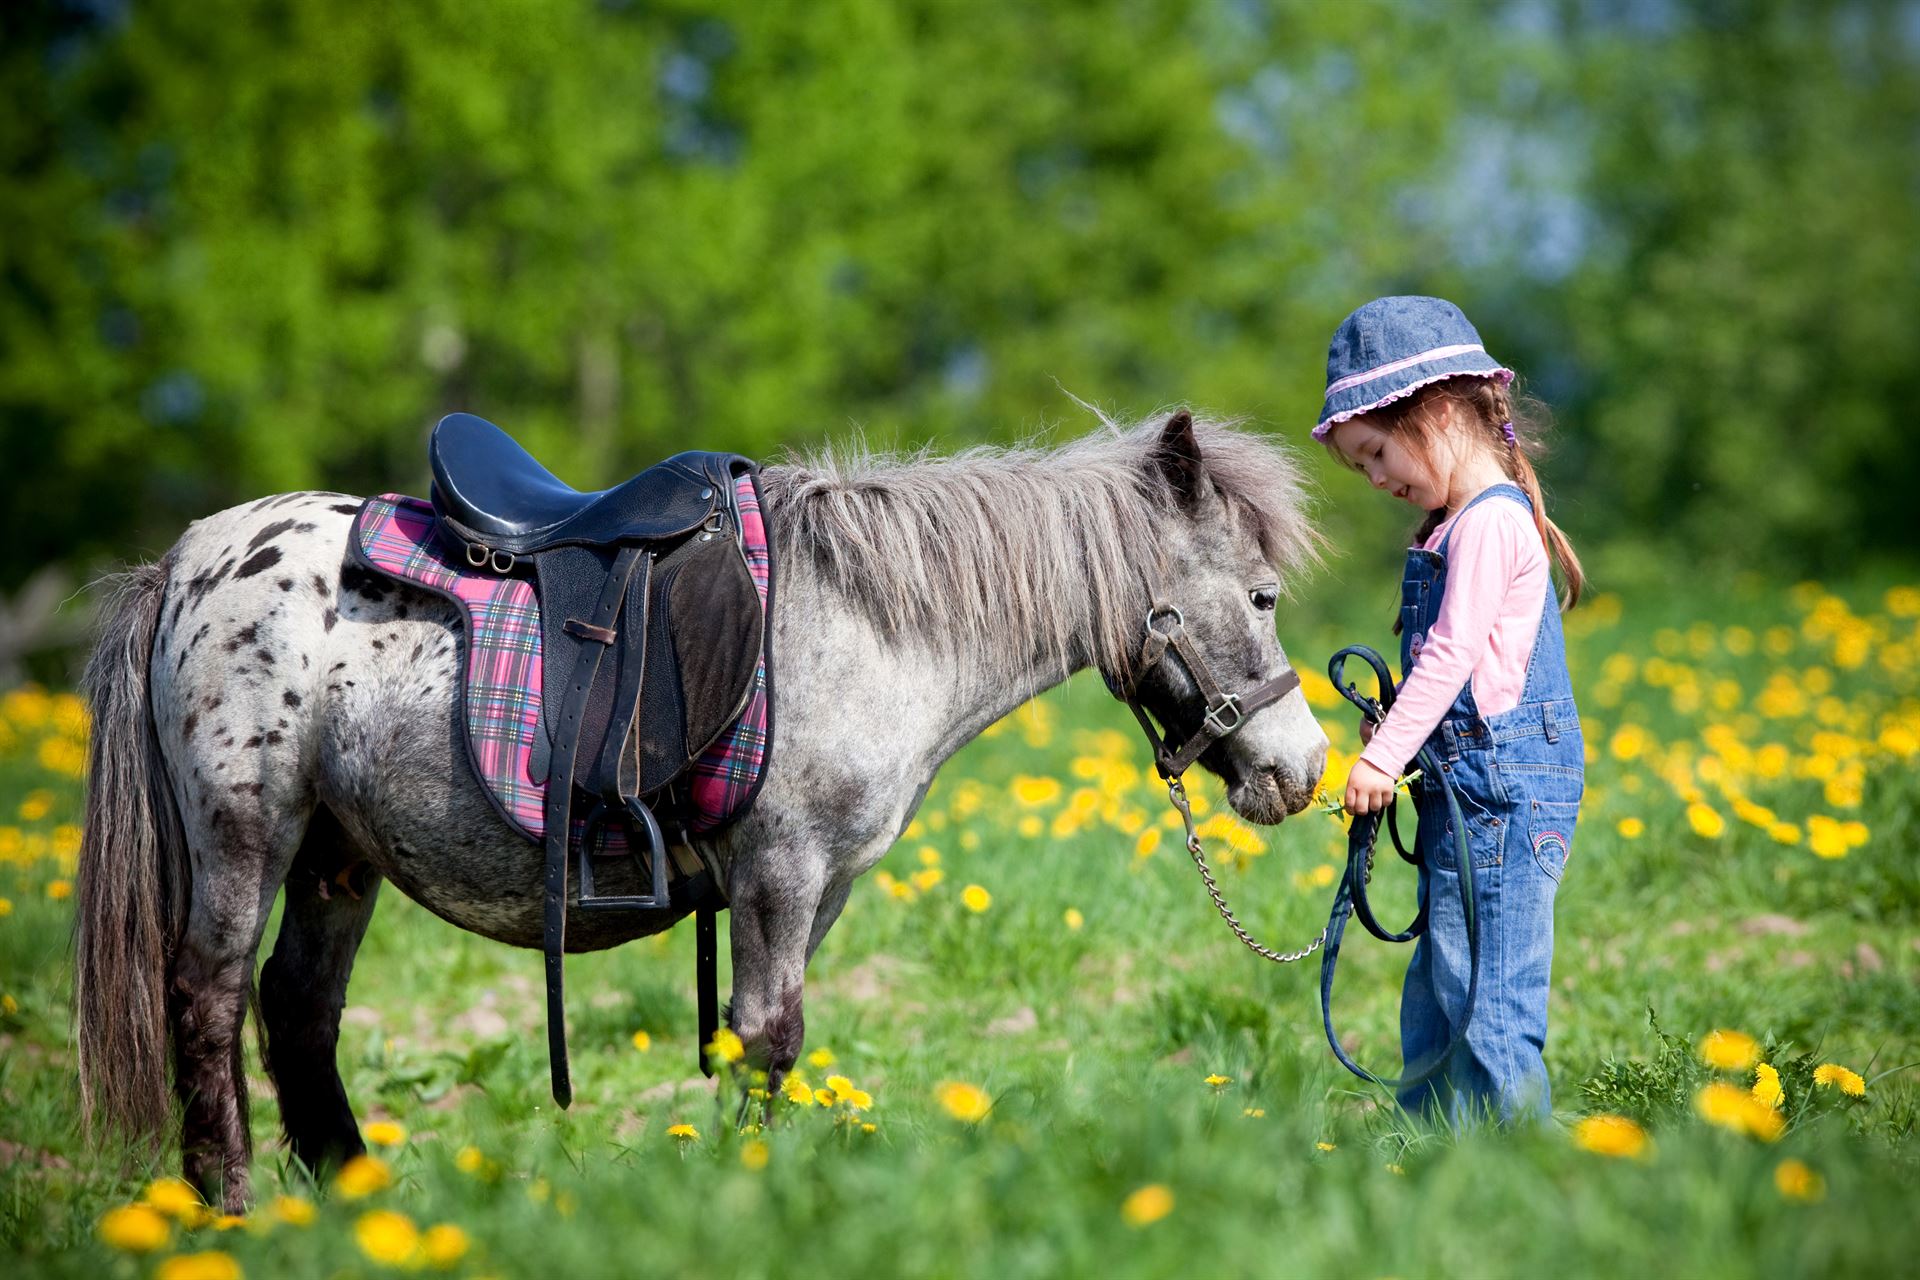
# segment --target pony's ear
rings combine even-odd
[[[1164,478],[1183,506],[1192,505],[1202,490],[1205,480],[1201,451],[1194,434],[1191,412],[1183,408],[1172,415],[1164,425],[1153,459]]]

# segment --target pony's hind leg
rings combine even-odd
[[[306,814],[275,813],[254,799],[242,805],[235,795],[186,819],[194,889],[186,923],[168,968],[167,1006],[174,1051],[174,1086],[182,1107],[182,1169],[189,1182],[229,1213],[243,1213],[249,1203],[251,1139],[241,1036],[255,957],[272,901],[302,836]]]
[[[317,812],[286,881],[282,922],[272,953],[261,972],[260,997],[267,1066],[277,1092],[283,1126],[295,1157],[317,1177],[365,1149],[336,1065],[339,1025],[354,958],[371,918],[380,881],[362,862],[332,813],[323,807]]]

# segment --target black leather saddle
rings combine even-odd
[[[698,527],[726,499],[735,455],[693,452],[680,453],[607,490],[581,492],[567,485],[497,426],[472,414],[448,414],[435,427],[429,445],[435,509],[444,524],[472,546],[520,557],[565,544],[603,546],[676,537]]]
[[[429,446],[438,537],[477,570],[533,577],[540,609],[544,737],[536,737],[532,775],[546,783],[544,921],[550,1055],[555,1100],[570,1103],[564,1011],[563,970],[571,849],[577,844],[579,910],[699,913],[697,944],[701,1045],[708,1043],[718,1025],[714,913],[725,902],[704,869],[672,894],[666,827],[673,827],[674,785],[742,713],[769,633],[760,594],[747,563],[737,485],[757,470],[752,460],[728,453],[682,452],[605,491],[580,492],[563,483],[496,425],[461,412],[438,422]],[[596,895],[593,862],[605,828],[618,824],[647,894]],[[576,798],[587,811],[584,834],[575,833]]]

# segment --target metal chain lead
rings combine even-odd
[[[1220,915],[1240,940],[1253,952],[1263,958],[1276,963],[1291,963],[1310,957],[1326,942],[1328,929],[1324,927],[1316,938],[1302,949],[1288,953],[1277,952],[1257,942],[1240,923],[1227,905],[1205,860],[1199,838],[1194,826],[1189,802],[1181,779],[1177,776],[1168,779],[1169,798],[1182,818],[1186,831],[1186,846],[1202,877],[1208,892]]]

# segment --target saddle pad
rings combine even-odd
[[[531,776],[536,734],[542,734],[542,636],[539,605],[531,581],[471,567],[450,554],[435,535],[433,509],[427,501],[389,493],[365,501],[352,530],[352,542],[362,560],[384,573],[452,600],[462,609],[467,635],[462,711],[472,765],[505,821],[536,843],[544,840],[546,783]],[[756,793],[766,764],[771,708],[764,643],[745,707],[737,721],[695,761],[685,776],[689,828],[695,835],[715,831],[743,812]],[[736,478],[736,496],[748,566],[764,610],[769,596],[770,560],[764,523],[751,475]],[[623,834],[615,824],[608,828],[605,853],[624,851]],[[574,837],[578,841],[583,823],[576,818]]]

